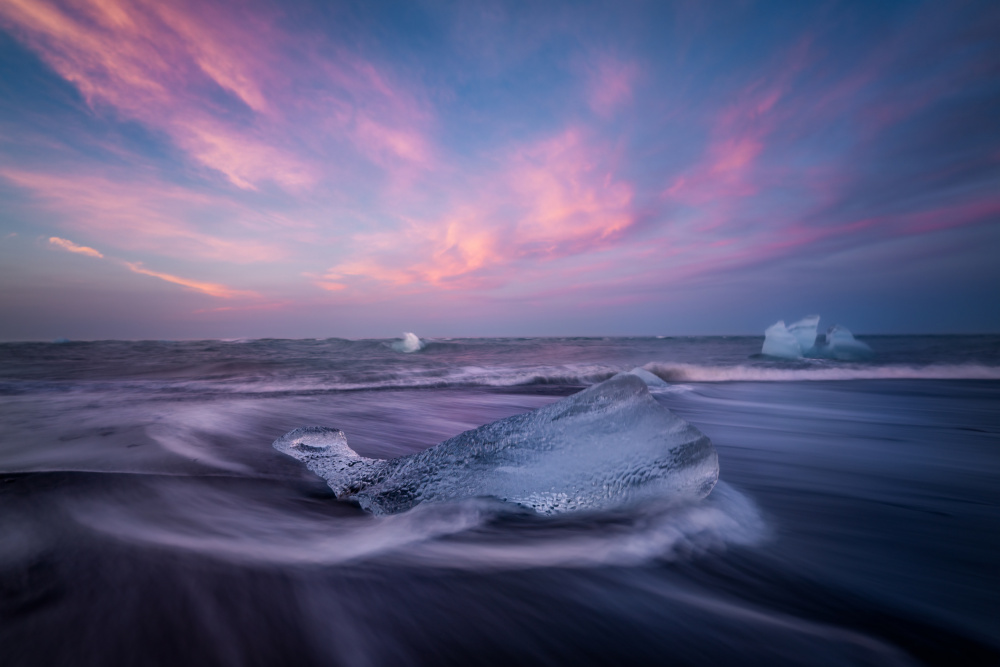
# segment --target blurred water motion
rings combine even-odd
[[[336,500],[322,481],[269,445],[290,428],[311,424],[337,426],[365,455],[387,457],[413,452],[490,420],[540,407],[610,374],[641,364],[812,372],[811,368],[748,359],[760,339],[541,341],[435,343],[403,355],[376,341],[360,352],[348,342],[249,344],[238,365],[229,355],[234,344],[141,344],[78,344],[0,351],[4,399],[0,406],[0,640],[4,665],[362,665],[631,664],[1000,665],[1000,588],[995,567],[1000,531],[1000,382],[968,379],[723,382],[686,381],[655,397],[711,437],[719,453],[721,483],[705,501],[678,505],[651,502],[607,511],[545,517],[487,498],[423,507],[383,519]],[[913,342],[873,341],[880,358],[860,367],[995,366],[996,342],[979,341],[980,357],[942,358]],[[464,380],[401,386],[414,377],[447,377],[461,367]],[[370,387],[390,375],[392,388]],[[361,388],[340,387],[349,374]]]

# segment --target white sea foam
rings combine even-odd
[[[562,366],[465,366],[446,369],[402,369],[355,378],[338,378],[334,376],[270,379],[251,382],[223,380],[191,380],[183,381],[139,380],[111,383],[80,383],[79,391],[139,392],[160,391],[173,393],[186,391],[252,395],[336,391],[360,391],[372,389],[394,389],[484,387],[502,388],[538,385],[587,386],[604,381],[625,369],[599,364],[569,364]],[[956,364],[903,365],[843,363],[827,360],[806,360],[796,367],[751,364],[731,365],[704,365],[675,362],[650,362],[641,367],[666,382],[649,386],[656,393],[688,391],[679,383],[735,381],[815,381],[903,379],[954,380],[1000,380],[1000,367],[973,363]]]
[[[678,561],[734,546],[755,545],[768,537],[768,528],[756,505],[746,496],[727,484],[719,482],[709,497],[683,505],[651,503],[642,507],[625,522],[602,526],[589,525],[586,530],[553,531],[540,537],[532,535],[527,539],[518,540],[516,534],[505,540],[436,540],[422,542],[395,557],[406,561],[473,569],[513,569],[543,567],[596,567],[610,565],[636,566],[655,561]]]
[[[313,516],[297,516],[268,505],[211,489],[171,489],[169,494],[151,486],[154,502],[126,505],[93,500],[76,503],[67,508],[78,523],[124,540],[195,552],[232,562],[280,563],[285,565],[334,564],[361,561],[409,548],[414,544],[469,530],[483,523],[492,513],[482,502],[418,507],[402,515],[373,518],[368,515],[319,519]]]
[[[832,381],[900,379],[957,380],[1000,380],[1000,367],[974,364],[938,364],[922,366],[831,366],[812,368],[778,368],[743,365],[731,366],[709,366],[652,362],[643,367],[668,382],[714,382],[737,381],[767,382],[796,381]]]
[[[557,566],[566,567],[634,566],[657,561],[679,561],[737,546],[757,544],[768,537],[768,528],[753,500],[724,483],[719,483],[708,498],[683,504],[659,502],[655,499],[613,515],[587,514],[570,521],[520,515],[516,507],[487,498],[470,498],[450,503],[424,504],[400,514],[385,516],[360,515],[327,517],[299,514],[209,488],[157,487],[157,480],[150,481],[148,502],[119,503],[92,499],[66,506],[78,523],[123,540],[194,552],[229,562],[325,566],[381,559],[417,566],[499,570]],[[503,541],[489,538],[502,530]],[[495,525],[506,517],[516,521]]]

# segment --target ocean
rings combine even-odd
[[[1000,336],[860,336],[875,352],[864,360],[776,359],[760,355],[763,337],[418,339],[408,335],[400,340],[275,340],[115,341],[0,344],[0,659],[4,667],[74,665],[350,665],[1000,665]],[[718,455],[718,482],[705,499],[667,502],[652,498],[578,512],[545,514],[483,495],[417,506],[382,517],[340,498],[302,463],[273,449],[271,442],[298,426],[325,426],[343,430],[351,448],[364,457],[387,459],[413,454],[483,424],[546,407],[639,366],[667,383],[652,393],[654,400],[708,436]]]

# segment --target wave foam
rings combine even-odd
[[[973,364],[912,366],[847,366],[812,368],[783,368],[748,366],[708,366],[652,362],[642,367],[668,382],[715,382],[738,381],[767,382],[796,381],[832,381],[898,379],[959,380],[1000,380],[1000,367]]]
[[[38,391],[131,393],[161,392],[173,394],[286,395],[348,391],[465,388],[507,388],[541,386],[584,387],[601,382],[629,369],[601,364],[568,364],[563,366],[464,366],[384,370],[369,373],[308,375],[293,378],[269,377],[230,379],[189,379],[174,381],[159,378],[122,381],[86,381],[58,384],[26,381],[0,382],[0,395],[16,395]],[[651,362],[640,367],[670,384],[650,388],[656,393],[677,393],[691,390],[684,383],[720,382],[777,382],[875,380],[1000,380],[1000,367],[978,364],[886,365],[834,365],[830,362],[819,362],[811,366],[784,367],[772,365],[704,365],[673,362]]]
[[[630,508],[624,513],[588,513],[572,519],[555,519],[526,513],[506,503],[483,497],[448,503],[420,505],[402,514],[377,517],[366,515],[322,517],[291,512],[217,490],[202,488],[167,488],[159,481],[151,481],[147,498],[131,503],[92,500],[74,503],[66,508],[79,524],[125,541],[196,553],[229,562],[307,566],[325,566],[362,563],[377,559],[414,567],[505,570],[544,567],[594,567],[683,561],[736,546],[753,546],[767,538],[769,530],[754,501],[721,481],[704,500],[677,505],[653,500]]]
[[[735,546],[751,546],[759,543],[769,535],[766,523],[752,500],[725,483],[719,482],[711,494],[703,500],[680,505],[651,503],[640,508],[624,521],[607,524],[566,525],[538,534],[537,526],[530,534],[520,535],[515,530],[503,540],[488,539],[432,540],[416,544],[396,556],[407,563],[477,569],[513,569],[547,567],[566,567],[635,566],[657,561],[677,562]]]

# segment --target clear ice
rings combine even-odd
[[[818,324],[820,319],[820,315],[811,315],[805,317],[798,321],[788,325],[787,329],[796,339],[803,355],[807,355],[815,346],[817,338],[817,334]]]
[[[791,359],[801,358],[803,354],[799,340],[788,329],[783,321],[779,321],[765,330],[765,340],[762,349],[762,354],[770,356]]]
[[[377,516],[405,511],[422,502],[438,502],[489,495],[545,514],[612,507],[652,497],[676,499],[705,497],[718,480],[718,458],[709,438],[656,402],[643,379],[633,373],[623,373],[539,410],[502,419],[463,433],[422,452],[389,460],[363,458],[351,449],[342,430],[318,427],[297,428],[274,441],[273,447],[305,463],[310,470],[325,479],[338,498],[352,499]]]
[[[823,356],[842,360],[848,360],[864,358],[873,355],[873,350],[866,343],[857,340],[849,330],[839,325],[834,325],[826,334],[826,345],[822,350]]]

